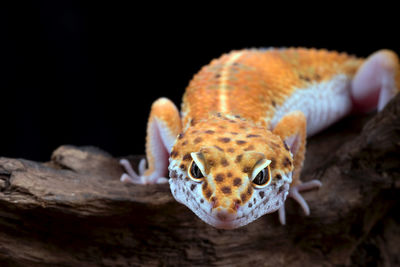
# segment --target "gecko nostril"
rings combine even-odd
[[[235,199],[233,202],[232,209],[233,207],[233,210],[237,211],[241,205],[241,200],[239,199]]]
[[[218,201],[216,197],[214,195],[212,198],[211,196],[211,201],[212,209],[216,208],[218,205]]]

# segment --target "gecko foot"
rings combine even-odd
[[[292,198],[298,202],[302,208],[305,214],[308,215],[310,214],[310,210],[308,205],[307,203],[301,195],[300,192],[303,191],[312,190],[310,189],[318,188],[322,186],[322,183],[318,180],[310,180],[312,181],[305,182],[301,184],[294,186],[289,189],[289,194],[288,196]],[[278,210],[279,214],[279,219],[282,225],[285,225],[286,222],[285,209],[284,205]]]
[[[138,167],[139,173],[138,175],[133,169],[129,161],[125,159],[121,159],[119,163],[123,166],[127,173],[122,174],[121,179],[120,177],[121,182],[139,184],[149,184],[164,183],[168,182],[168,179],[164,177],[160,177],[155,173],[153,173],[149,175],[144,175],[146,171],[146,160],[144,159],[141,160]]]

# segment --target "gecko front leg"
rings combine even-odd
[[[177,136],[181,131],[181,121],[178,110],[174,104],[167,98],[160,98],[153,103],[150,114],[147,126],[146,147],[146,156],[148,164],[148,169],[145,168],[146,163],[144,159],[139,163],[139,175],[134,171],[130,163],[126,159],[122,159],[120,162],[126,171],[121,177],[121,182],[129,182],[137,184],[145,184],[164,183],[168,181],[166,177],[168,168],[169,156],[171,150]]]
[[[306,137],[306,118],[301,111],[293,111],[282,118],[274,128],[273,133],[278,135],[287,145],[293,156],[293,162],[294,168],[292,176],[292,182],[290,186],[288,197],[292,198],[300,204],[306,215],[309,215],[310,211],[307,203],[299,192],[321,187],[322,183],[318,180],[313,180],[306,182],[301,182],[300,175],[305,155]],[[279,211],[279,218],[282,225],[286,224],[285,208],[283,204]]]

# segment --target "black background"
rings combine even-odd
[[[148,7],[115,3],[88,3],[64,1],[34,1],[0,9],[1,36],[2,40],[0,64],[1,68],[0,88],[1,92],[0,156],[18,157],[47,162],[54,149],[63,144],[86,145],[98,146],[116,156],[132,154],[143,154],[147,116],[152,102],[160,96],[168,97],[179,106],[182,93],[193,75],[210,60],[234,49],[275,46],[300,46],[332,49],[362,56],[366,56],[381,48],[390,48],[399,53],[399,39],[391,30],[397,28],[398,22],[385,21],[383,26],[379,26],[369,14],[356,18],[351,14],[338,13],[331,15],[317,11],[295,17],[278,10],[260,10],[256,7],[238,7],[234,10],[214,10],[213,6],[200,9],[182,6],[163,6],[151,2]],[[172,14],[167,8],[177,11]]]

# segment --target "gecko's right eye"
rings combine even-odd
[[[195,162],[196,161],[192,161],[190,168],[188,173],[190,178],[196,181],[200,181],[204,176],[199,168]]]

